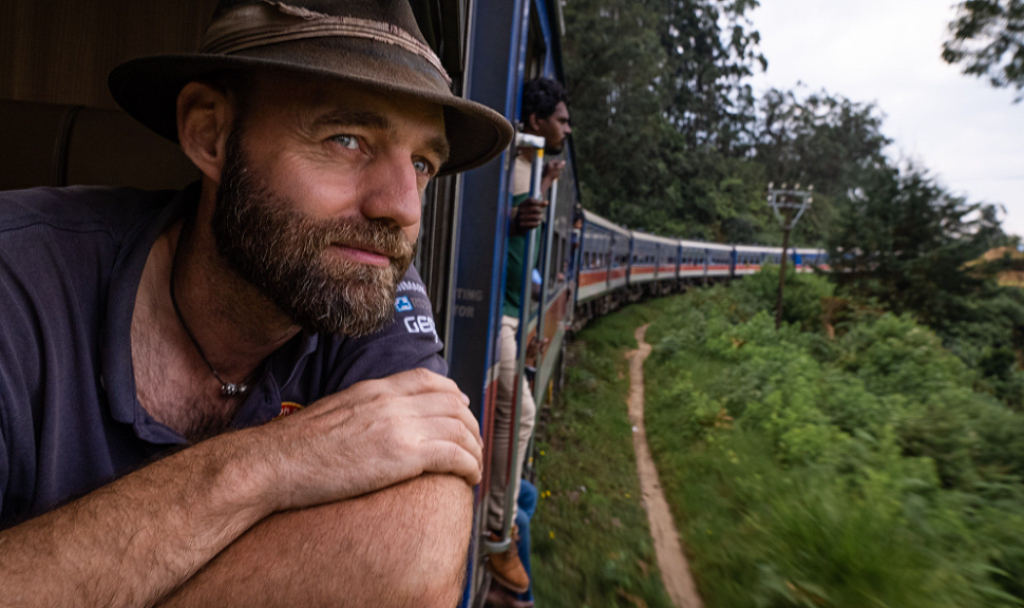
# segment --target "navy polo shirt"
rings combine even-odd
[[[131,353],[130,328],[137,287],[151,247],[162,230],[197,202],[197,184],[177,193],[83,187],[0,192],[0,529],[37,516],[187,444],[183,436],[153,419],[137,400]],[[380,333],[357,339],[300,333],[265,360],[250,393],[233,420],[233,429],[257,425],[361,381],[420,367],[446,374],[427,294],[416,271],[411,267],[399,288],[394,322]]]

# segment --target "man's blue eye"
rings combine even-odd
[[[413,163],[414,167],[418,172],[426,174],[431,174],[432,168],[430,164],[423,160],[414,160]]]
[[[342,147],[353,150],[357,150],[359,147],[359,143],[358,139],[354,136],[350,135],[337,135],[331,138],[342,146]]]

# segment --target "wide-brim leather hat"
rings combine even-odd
[[[443,107],[446,133],[450,147],[450,157],[438,173],[449,174],[476,167],[494,158],[509,145],[513,135],[512,125],[500,114],[484,105],[454,96],[445,70],[422,36],[407,0],[220,0],[198,53],[141,57],[115,67],[109,78],[110,93],[126,112],[162,136],[177,143],[176,104],[178,95],[185,84],[223,70],[280,71],[352,83],[386,95],[405,96],[439,104]]]

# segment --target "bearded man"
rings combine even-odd
[[[200,53],[135,59],[111,73],[111,91],[128,113],[180,146],[203,175],[201,182],[177,193],[93,188],[39,189],[0,193],[0,488],[0,606],[452,606],[460,594],[471,527],[472,487],[481,478],[481,441],[465,395],[447,378],[436,335],[409,332],[395,310],[430,316],[421,281],[412,266],[424,188],[432,177],[477,166],[496,156],[511,141],[511,126],[495,111],[452,96],[446,74],[420,34],[406,0],[370,2],[355,0],[221,0]]]

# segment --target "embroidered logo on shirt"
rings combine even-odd
[[[424,314],[419,316],[409,316],[404,318],[404,323],[408,333],[413,334],[429,334],[433,336],[435,342],[439,342],[433,318]]]
[[[395,307],[397,312],[405,312],[412,311],[414,307],[409,297],[405,296],[401,296],[395,299]]]
[[[300,410],[305,407],[301,405],[293,402],[283,402],[281,405],[281,412],[272,420],[277,420],[283,418]]]

